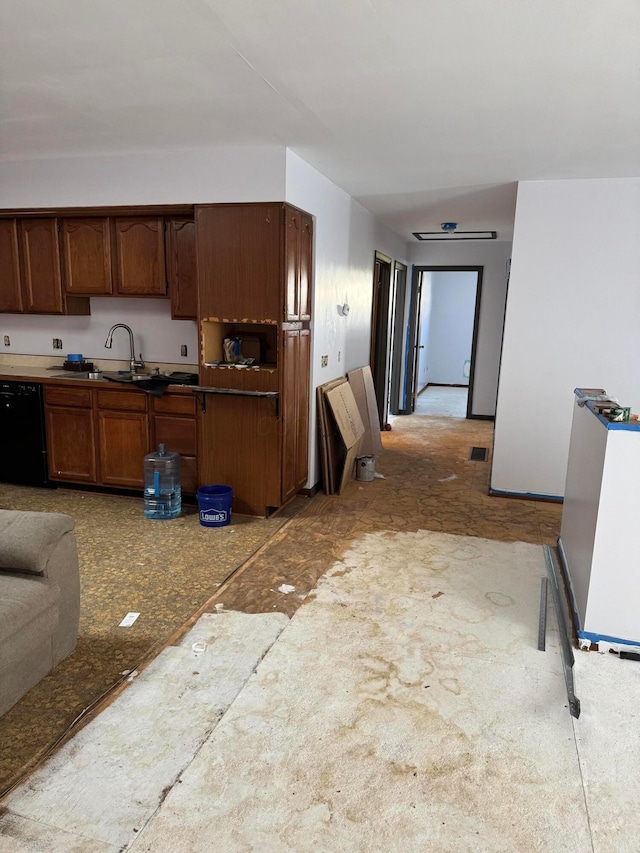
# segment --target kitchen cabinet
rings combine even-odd
[[[16,218],[0,220],[0,312],[22,312],[23,306],[20,271],[18,232],[18,222]]]
[[[181,486],[183,494],[195,494],[197,490],[197,436],[196,403],[194,396],[167,393],[160,397],[153,397],[152,402],[153,417],[152,422],[152,445],[155,450],[160,443],[164,443],[167,451],[180,453]]]
[[[285,330],[283,336],[283,349],[282,394],[283,401],[282,412],[282,428],[283,432],[282,449],[282,492],[281,499],[283,503],[292,497],[305,485],[308,474],[309,377],[310,365],[310,333],[307,328],[297,330]]]
[[[109,217],[62,218],[62,242],[66,293],[85,295],[102,295],[111,294],[113,290],[111,254],[111,221]]]
[[[233,487],[235,512],[264,516],[291,499],[305,484],[308,473],[309,386],[310,370],[310,279],[312,267],[312,216],[284,203],[196,205],[197,260],[200,350],[200,385],[213,390],[202,395],[204,410],[200,416],[199,473],[200,484],[219,483]],[[223,363],[224,339],[230,337],[250,341],[260,354],[259,361],[242,370]],[[214,389],[227,389],[236,393],[223,395]]]
[[[197,319],[196,244],[196,231],[193,217],[179,216],[165,218],[167,276],[171,303],[171,315],[173,319]]]
[[[190,394],[167,392],[158,398],[137,389],[114,386],[108,383],[92,383],[92,387],[77,387],[74,380],[63,380],[59,383],[45,383],[45,418],[50,478],[56,481],[133,489],[143,489],[143,459],[148,452],[162,442],[168,450],[180,453],[182,492],[192,496],[197,490],[198,451],[196,405],[195,397]]]
[[[167,296],[167,287],[165,257],[164,218],[160,216],[118,216],[114,218],[115,270],[115,281],[117,293],[122,296]]]
[[[70,296],[65,298],[62,285],[62,270],[60,258],[59,223],[57,218],[27,218],[19,220],[21,259],[21,279],[23,302],[23,311],[29,313],[48,314],[90,314],[89,299]]]
[[[52,480],[93,484],[97,482],[96,447],[91,391],[85,389],[54,386],[47,385],[44,390],[45,404],[45,418],[48,456],[49,476]]]
[[[143,458],[150,451],[149,432],[149,420],[146,394],[115,390],[97,390],[96,396],[98,447],[100,466],[100,482],[105,485],[129,488],[143,488],[144,483],[143,470]]]
[[[289,206],[285,206],[284,214],[285,218],[285,320],[289,322],[310,321],[311,271],[312,243],[312,219],[309,215]]]

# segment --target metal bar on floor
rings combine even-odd
[[[567,628],[564,609],[562,603],[558,578],[558,566],[553,552],[549,545],[544,545],[543,547],[554,605],[560,637],[563,659],[565,680],[570,711],[571,715],[577,719],[580,715],[580,700],[575,696],[573,674],[574,657]]]

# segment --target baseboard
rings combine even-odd
[[[320,482],[316,482],[312,487],[302,489],[298,494],[303,495],[307,497],[313,497],[317,494],[322,490],[322,486]]]

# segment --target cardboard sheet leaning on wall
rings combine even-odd
[[[318,415],[323,484],[325,494],[340,494],[346,482],[354,476],[355,461],[358,456],[375,456],[382,448],[375,391],[370,367],[366,366],[349,372],[348,379],[340,377],[317,388]]]
[[[355,460],[360,451],[360,442],[366,431],[351,387],[345,377],[318,387],[317,392],[323,479],[323,486],[325,494],[340,494],[348,480],[353,479]]]

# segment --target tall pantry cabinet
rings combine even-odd
[[[234,489],[234,511],[255,515],[266,515],[292,498],[306,483],[308,472],[311,289],[313,229],[312,216],[290,205],[279,202],[265,203],[198,205],[195,209],[199,319],[201,408],[199,448],[199,480],[201,484],[227,484]],[[250,366],[234,366],[224,361],[224,340],[237,339],[242,355],[255,359]]]

